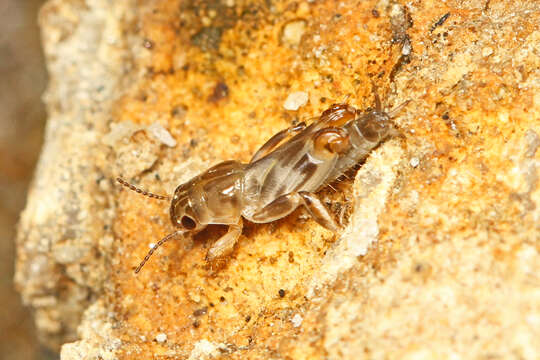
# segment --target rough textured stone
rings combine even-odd
[[[108,6],[106,1],[86,4],[81,2],[51,1],[43,7],[40,16],[46,58],[51,79],[44,97],[49,115],[44,144],[33,184],[29,192],[27,204],[19,223],[16,280],[24,302],[34,308],[37,328],[43,340],[53,347],[58,347],[64,342],[76,339],[76,331],[83,311],[100,296],[107,276],[106,260],[111,245],[108,239],[114,215],[112,202],[113,194],[103,173],[96,165],[97,159],[105,155],[100,142],[110,120],[113,100],[121,90],[120,83],[125,80],[126,64],[122,57],[127,52],[119,49],[126,39],[119,36],[127,18],[121,18],[122,11],[127,11],[127,3]]]
[[[50,2],[41,15],[52,81],[47,96],[50,115],[48,134],[32,192],[20,225],[18,282],[25,299],[36,308],[38,328],[55,344],[73,337],[83,310],[89,305],[78,331],[79,341],[63,346],[62,359],[139,358],[333,358],[538,358],[540,329],[539,183],[540,85],[540,7],[537,2],[483,1],[414,2],[320,2],[156,1],[149,3],[95,1],[85,4],[60,0]],[[225,262],[207,264],[204,259],[209,243],[223,231],[212,227],[189,241],[172,242],[158,251],[137,277],[132,271],[152,243],[171,231],[166,204],[112,186],[115,175],[122,175],[152,191],[165,194],[209,165],[225,159],[246,160],[271,135],[297,121],[318,114],[332,102],[343,100],[364,109],[373,104],[372,83],[376,85],[388,109],[412,99],[395,120],[405,135],[378,148],[352,179],[323,191],[323,197],[348,216],[348,227],[337,238],[298,212],[273,224],[247,224],[235,251]],[[109,141],[112,128],[128,121],[143,127],[156,123],[169,130],[178,145],[170,149],[142,130]],[[301,39],[293,45],[280,42],[284,25],[305,20]],[[309,101],[295,112],[282,109],[286,97],[297,90],[309,94]]]

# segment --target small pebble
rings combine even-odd
[[[305,105],[308,101],[308,95],[306,92],[298,91],[299,92],[294,92],[290,94],[289,95],[285,101],[283,105],[286,110],[291,110],[295,111],[299,109],[300,107]]]
[[[159,333],[155,338],[155,339],[157,342],[162,343],[166,341],[167,339],[167,335],[164,333]]]
[[[306,30],[306,21],[302,19],[297,19],[299,20],[294,20],[284,25],[281,38],[282,42],[289,45],[296,46],[300,44],[302,37]]]
[[[295,314],[291,320],[292,323],[294,327],[299,327],[302,323],[303,319],[299,314]]]
[[[147,129],[148,133],[159,141],[167,146],[172,147],[176,146],[177,142],[176,141],[171,135],[162,125],[156,122],[148,126]]]
[[[490,47],[486,47],[482,49],[482,55],[483,57],[487,57],[491,55],[492,53],[493,55],[493,49]]]
[[[403,56],[407,56],[411,54],[412,48],[411,44],[409,40],[406,40],[403,45],[402,50],[402,54]]]
[[[414,168],[416,168],[419,164],[419,159],[416,157],[414,157],[410,159],[410,165]]]
[[[205,16],[204,15],[201,19],[202,24],[206,27],[209,27],[212,23],[211,19],[209,17]]]

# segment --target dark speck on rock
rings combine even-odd
[[[219,49],[220,41],[221,43],[222,30],[221,28],[211,27],[205,27],[191,38],[192,44],[198,47],[203,51],[207,52],[208,51],[214,51]]]
[[[214,89],[212,93],[208,98],[208,102],[215,103],[227,97],[229,93],[229,89],[226,83],[222,82],[218,82],[214,88]]]
[[[205,315],[207,313],[208,309],[208,307],[204,307],[199,309],[198,309],[193,312],[193,316],[199,317],[197,316]]]
[[[181,119],[185,116],[187,112],[187,108],[183,105],[176,105],[171,111],[171,116],[176,118]]]
[[[143,46],[147,49],[152,49],[154,45],[153,41],[152,41],[148,39],[144,39],[143,44]]]

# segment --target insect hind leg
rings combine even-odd
[[[298,192],[294,192],[280,196],[269,204],[254,213],[250,216],[250,220],[259,223],[265,223],[275,221],[288,215],[292,212],[299,206],[303,205],[314,220],[322,226],[334,232],[338,232],[340,227],[333,218],[330,212],[327,208],[317,196],[316,194],[303,191]]]
[[[304,205],[311,216],[314,220],[322,226],[331,231],[335,233],[339,231],[340,227],[334,219],[327,207],[323,204],[321,200],[313,193],[305,192],[303,191],[298,193],[302,198]]]

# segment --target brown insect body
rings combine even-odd
[[[170,211],[171,223],[179,229],[160,241],[148,254],[135,271],[139,271],[155,249],[166,241],[188,232],[195,233],[210,224],[229,225],[229,231],[208,250],[207,260],[211,260],[230,254],[242,230],[242,218],[257,223],[267,223],[285,217],[302,204],[318,223],[336,233],[340,228],[326,207],[315,194],[318,190],[336,179],[349,169],[365,159],[373,149],[390,137],[399,134],[390,120],[405,104],[388,113],[383,111],[379,100],[376,94],[376,108],[364,113],[346,104],[334,104],[320,116],[319,120],[306,127],[304,123],[277,133],[260,148],[248,164],[232,161],[226,161],[216,165],[176,188],[171,202]],[[119,179],[122,184],[133,189],[135,187]],[[160,196],[148,193],[152,198]]]

